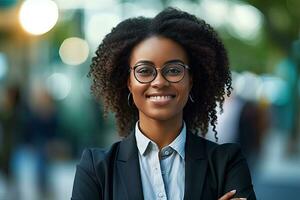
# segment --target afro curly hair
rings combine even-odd
[[[218,139],[216,130],[217,118],[217,105],[222,109],[225,94],[230,95],[232,89],[231,84],[231,73],[229,69],[229,63],[226,49],[213,28],[203,20],[189,13],[173,8],[169,7],[159,13],[153,18],[138,17],[125,20],[117,25],[110,33],[106,35],[96,51],[96,55],[92,59],[91,67],[88,76],[92,78],[92,82],[91,91],[98,101],[102,101],[104,108],[104,116],[106,117],[109,111],[114,111],[118,130],[120,136],[125,136],[129,135],[138,119],[138,109],[134,106],[128,106],[127,98],[129,93],[127,85],[127,81],[129,77],[129,59],[133,48],[139,43],[147,38],[154,36],[159,36],[171,39],[181,45],[188,55],[190,71],[193,78],[193,86],[191,92],[194,102],[188,101],[183,110],[183,118],[189,131],[195,134],[201,133],[204,137],[208,131],[209,123],[213,128],[216,140]]]

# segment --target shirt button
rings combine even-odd
[[[160,198],[164,197],[164,194],[160,192],[158,195]]]
[[[170,152],[169,150],[166,150],[164,154],[167,156],[171,153]]]

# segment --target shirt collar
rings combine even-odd
[[[185,151],[186,135],[186,126],[184,120],[183,122],[183,126],[180,133],[175,139],[176,140],[173,140],[171,144],[167,145],[169,146],[175,150],[184,160],[185,156]]]
[[[175,150],[184,160],[185,157],[185,152],[186,134],[186,126],[184,120],[183,122],[183,126],[180,133],[168,146]],[[138,126],[139,120],[136,124],[135,129],[135,135],[138,149],[141,155],[145,155],[146,151],[147,150],[150,143],[156,144],[155,143],[144,135],[139,128],[139,124]]]
[[[135,131],[135,135],[137,143],[137,146],[139,151],[141,155],[144,155],[150,142],[152,141],[148,138],[140,131],[138,123],[140,123],[138,122],[140,121],[136,122]]]

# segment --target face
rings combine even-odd
[[[162,75],[160,70],[156,71],[158,72],[156,77],[151,83],[142,83],[137,80],[134,75],[134,70],[131,70],[127,85],[132,94],[134,102],[139,111],[139,117],[150,118],[156,120],[168,120],[174,118],[182,118],[183,113],[183,109],[187,101],[192,85],[192,79],[187,69],[184,69],[184,76],[180,81],[175,83],[167,81]],[[188,64],[188,58],[186,52],[179,44],[168,38],[155,36],[148,38],[141,42],[133,49],[129,62],[131,68],[145,62],[150,63],[157,68],[161,68],[172,61],[179,61],[184,64]]]

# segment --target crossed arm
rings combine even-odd
[[[231,190],[233,191],[228,192],[218,199],[219,200],[248,200],[245,198],[232,198],[236,192],[236,190]]]

